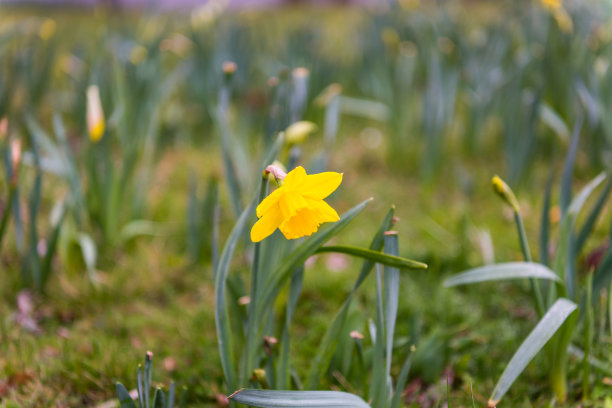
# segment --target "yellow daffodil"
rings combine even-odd
[[[295,168],[287,174],[281,186],[265,198],[257,207],[256,212],[259,219],[251,229],[251,238],[253,242],[258,242],[270,235],[278,228],[288,240],[310,235],[318,230],[319,225],[325,222],[334,222],[340,220],[337,212],[323,200],[325,198],[335,191],[342,181],[342,173],[326,172],[307,176],[305,169],[300,166]]]

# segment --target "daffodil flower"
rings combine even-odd
[[[325,198],[335,191],[342,181],[342,173],[329,172],[307,175],[303,167],[298,166],[287,174],[281,186],[265,198],[257,207],[256,212],[259,219],[251,229],[251,238],[252,242],[258,242],[270,235],[278,228],[288,240],[310,235],[318,230],[319,226],[325,222],[334,222],[340,220],[337,212],[323,200]]]

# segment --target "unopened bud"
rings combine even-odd
[[[271,165],[267,166],[263,173],[263,178],[270,180],[274,184],[279,187],[282,183],[287,175],[285,170],[281,163],[276,161]]]
[[[384,45],[393,51],[397,50],[400,40],[399,35],[396,30],[390,27],[385,27],[381,32],[381,39]]]
[[[217,393],[216,396],[217,405],[221,407],[225,407],[229,406],[229,401],[228,397],[220,393]]]
[[[258,368],[253,370],[252,379],[254,381],[259,383],[262,387],[263,388],[269,388],[266,373],[264,369]]]
[[[278,341],[275,337],[271,336],[264,336],[263,339],[263,343],[264,351],[265,351],[267,355],[271,355],[273,351],[276,347],[278,343]]]
[[[268,79],[267,84],[270,88],[274,88],[274,87],[278,86],[279,82],[279,81],[278,77],[273,76]]]
[[[21,162],[21,157],[22,153],[21,148],[21,143],[19,139],[14,139],[11,143],[11,150],[12,172],[11,184],[16,186],[18,174]]]
[[[98,86],[96,85],[90,85],[87,90],[87,124],[90,140],[95,143],[101,139],[104,133],[105,127],[105,121]]]
[[[298,67],[293,70],[292,74],[294,78],[304,78],[308,77],[310,73],[308,69],[304,67]]]
[[[364,338],[363,334],[362,334],[356,330],[350,332],[350,337],[357,340],[362,340]]]
[[[51,38],[54,34],[56,30],[56,24],[54,20],[50,19],[45,19],[43,23],[41,25],[39,29],[39,35],[41,39],[45,41]]]
[[[230,80],[237,69],[237,64],[231,61],[225,61],[222,66],[222,70],[225,76],[226,81]]]
[[[4,139],[5,139],[6,136],[8,131],[8,121],[6,117],[4,117],[0,119],[0,141]]]
[[[337,83],[332,83],[323,90],[316,98],[314,102],[317,106],[326,106],[331,101],[342,93],[342,86]]]
[[[288,146],[292,146],[304,142],[307,138],[307,137],[316,132],[318,128],[314,123],[307,121],[301,121],[294,123],[287,128],[285,132],[285,140]]]
[[[520,207],[517,199],[512,190],[499,176],[495,175],[492,179],[491,183],[494,191],[497,194],[508,204],[509,204],[516,213],[520,212]]]

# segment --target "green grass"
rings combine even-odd
[[[146,350],[154,351],[154,380],[167,384],[172,380],[189,387],[191,402],[214,401],[215,391],[223,387],[214,331],[212,273],[209,265],[189,266],[182,252],[181,222],[171,214],[184,214],[188,179],[186,163],[197,164],[202,153],[178,148],[167,152],[159,162],[156,186],[150,195],[154,217],[157,221],[167,220],[160,237],[139,239],[127,251],[118,253],[102,267],[100,284],[93,286],[84,275],[62,271],[53,276],[47,296],[36,298],[35,314],[40,323],[41,333],[31,334],[14,322],[17,271],[7,271],[8,284],[2,285],[2,332],[0,368],[9,384],[3,395],[4,401],[24,406],[38,406],[60,402],[69,406],[91,406],[114,397],[113,381],[120,380],[130,389],[134,388],[135,368]],[[476,399],[481,405],[513,350],[536,320],[529,298],[527,284],[488,285],[453,290],[441,288],[443,276],[483,262],[473,242],[473,226],[490,228],[497,260],[520,260],[520,249],[512,232],[512,220],[504,218],[497,197],[489,190],[488,175],[485,171],[475,174],[474,192],[470,198],[454,183],[446,183],[443,188],[426,190],[410,175],[385,173],[381,170],[355,168],[345,163],[355,160],[352,155],[334,155],[331,168],[345,171],[345,181],[332,200],[340,212],[356,201],[372,195],[375,199],[360,222],[352,225],[336,239],[338,244],[363,244],[388,206],[395,202],[400,220],[394,227],[400,232],[400,255],[428,261],[431,269],[403,276],[398,331],[399,337],[408,336],[413,316],[421,317],[424,335],[443,355],[434,365],[425,354],[420,365],[416,361],[413,375],[428,378],[435,386],[427,392],[435,396],[444,396],[443,368],[450,366],[457,375],[450,398],[458,406],[466,406],[470,400],[467,380],[472,381]],[[320,255],[312,266],[307,267],[303,294],[298,305],[293,336],[298,339],[299,348],[292,349],[299,372],[307,368],[310,355],[357,274],[358,262],[348,259],[345,270],[330,271],[325,262],[333,255]],[[536,359],[509,395],[514,407],[543,393],[546,388]],[[366,333],[365,319],[374,298],[373,285],[366,282],[353,309],[351,321],[354,328]],[[539,198],[518,194],[526,209],[527,226],[537,225]],[[372,165],[384,170],[384,162],[378,158]],[[349,138],[344,142],[349,146],[359,145],[359,141]],[[203,177],[215,168],[198,168]],[[533,240],[538,232],[532,228],[527,232]],[[464,218],[470,219],[468,231],[462,224]],[[384,179],[376,178],[376,171],[386,174]],[[230,210],[224,206],[224,219]],[[330,387],[341,387],[332,380]]]

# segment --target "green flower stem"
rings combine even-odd
[[[519,211],[514,211],[515,222],[517,226],[520,244],[523,255],[526,262],[532,262],[531,254],[529,248],[526,234],[523,221]],[[539,283],[535,279],[531,278],[529,280],[531,290],[535,299],[537,311],[540,318],[544,315],[545,311],[544,302]]]
[[[256,315],[257,307],[257,296],[260,284],[259,264],[261,249],[261,242],[256,242],[254,248],[254,256],[252,266],[250,300],[248,310],[248,316],[246,333],[245,348],[241,363],[241,368],[239,376],[239,386],[246,386],[246,382],[251,375],[255,366],[255,359],[258,342],[259,320]],[[257,204],[260,203],[266,195],[268,182],[266,178],[262,178]]]
[[[550,368],[549,373],[550,385],[557,398],[560,403],[565,403],[567,396],[567,377],[568,349],[577,319],[578,315],[576,312],[569,316],[558,331],[551,340]]]
[[[567,356],[564,358],[560,358],[559,359],[557,355],[553,355],[552,362],[549,375],[550,375],[550,381],[551,387],[556,396],[558,401],[561,403],[565,402],[566,397],[567,393]]]
[[[7,199],[0,223],[0,247],[1,249],[3,239],[10,216],[15,193],[16,187],[15,183],[11,183],[9,190],[8,201]]]
[[[590,365],[589,361],[594,332],[594,317],[592,299],[592,290],[593,272],[591,271],[587,277],[586,288],[586,314],[584,334],[584,356],[582,364],[582,397],[585,402],[589,398],[590,370]]]

